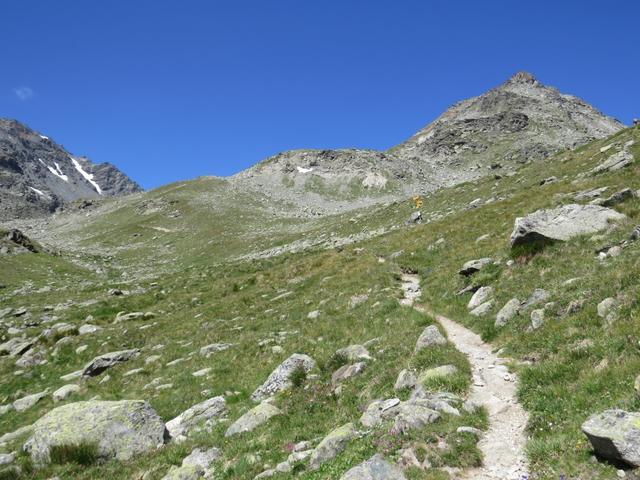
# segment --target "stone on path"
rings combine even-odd
[[[33,462],[37,464],[49,463],[50,449],[55,446],[89,444],[96,446],[99,458],[106,459],[128,460],[138,455],[155,450],[164,443],[165,425],[155,411],[147,402],[139,400],[124,400],[122,401],[87,401],[70,403],[52,410],[34,424],[32,435],[23,448],[29,453]]]

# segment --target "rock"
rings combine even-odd
[[[8,404],[4,405],[0,405],[0,416],[1,416],[9,412],[10,411],[14,410],[13,404]]]
[[[381,455],[377,454],[371,458],[346,472],[339,480],[407,480],[401,470],[387,462]]]
[[[251,431],[263,424],[273,417],[282,413],[278,408],[267,402],[263,402],[258,405],[243,415],[232,424],[227,430],[224,437],[229,437],[238,434]]]
[[[200,355],[209,356],[210,354],[226,350],[232,346],[232,344],[224,343],[215,343],[200,348]]]
[[[336,351],[336,356],[341,356],[345,358],[350,362],[354,362],[364,360],[372,360],[372,359],[367,348],[362,345],[350,345],[350,346],[342,348]]]
[[[516,218],[514,229],[511,235],[511,247],[539,242],[564,241],[579,235],[594,233],[607,228],[610,221],[616,221],[624,219],[625,215],[604,207],[593,205],[568,204],[554,209],[539,210],[523,218]]]
[[[72,395],[80,391],[80,386],[73,384],[68,384],[61,387],[54,392],[52,396],[54,402],[59,402],[65,400]]]
[[[539,185],[542,186],[550,184],[557,182],[558,178],[554,176],[550,176],[552,177],[549,177],[540,181]]]
[[[599,188],[582,191],[574,195],[574,201],[589,201],[599,197],[609,188],[607,187],[603,187]]]
[[[413,212],[412,212],[407,222],[408,224],[412,224],[421,223],[422,221],[422,216],[420,211],[415,211]]]
[[[582,430],[588,438],[597,454],[604,458],[614,461],[620,461],[634,467],[640,466],[640,412],[628,412],[621,410],[608,410],[591,416],[582,426]]]
[[[90,334],[95,333],[101,330],[102,330],[102,328],[98,326],[90,324],[85,324],[81,326],[80,326],[78,330],[79,334],[82,335]]]
[[[4,355],[8,354],[10,357],[14,357],[22,355],[30,349],[35,344],[35,340],[31,339],[27,339],[16,337],[0,344],[0,355]]]
[[[9,443],[14,441],[27,435],[31,433],[33,429],[33,425],[26,425],[12,432],[6,433],[0,436],[0,444]]]
[[[118,312],[115,318],[113,323],[115,324],[123,322],[145,318],[145,312],[141,312],[137,311],[139,312],[132,312],[128,313],[124,312]]]
[[[308,313],[307,318],[310,319],[314,320],[319,318],[320,314],[320,312],[319,310],[315,310]]]
[[[444,365],[437,367],[431,368],[421,373],[418,378],[418,382],[421,384],[432,379],[436,378],[440,378],[448,376],[453,375],[459,371],[455,365]]]
[[[318,445],[310,456],[309,465],[310,470],[316,470],[324,463],[334,458],[345,449],[349,442],[356,438],[358,433],[352,423],[347,423],[329,433]]]
[[[467,305],[468,310],[472,310],[476,308],[482,304],[488,301],[493,294],[495,290],[490,286],[485,286],[487,287],[482,287],[477,290],[473,295]]]
[[[16,452],[11,452],[13,453],[0,453],[0,466],[3,466],[8,465],[14,462],[16,458]]]
[[[38,365],[42,365],[47,363],[46,358],[46,351],[40,348],[36,349],[32,348],[25,353],[21,358],[16,361],[15,365],[19,368],[29,368]]]
[[[308,373],[316,367],[316,363],[309,355],[295,353],[288,358],[283,362],[272,372],[264,383],[253,392],[251,399],[255,401],[261,401],[291,387],[291,383],[289,379],[292,373],[299,368],[303,368]]]
[[[121,461],[126,461],[136,456],[156,449],[164,443],[165,426],[161,419],[148,403],[140,400],[124,400],[120,401],[87,401],[71,403],[55,408],[37,421],[33,426],[33,434],[23,447],[29,453],[33,462],[37,464],[49,463],[49,451],[53,446],[91,444],[96,446],[99,458],[106,459],[114,458]]]
[[[490,300],[480,305],[469,312],[469,314],[478,317],[486,315],[491,311],[494,305],[494,301]]]
[[[358,295],[355,295],[350,298],[349,303],[349,308],[354,308],[359,305],[367,301],[369,297],[367,294],[362,294]]]
[[[438,345],[447,345],[447,339],[443,336],[438,327],[434,325],[430,325],[424,329],[417,342],[416,347],[416,351],[426,348]]]
[[[59,378],[64,381],[69,381],[77,379],[82,377],[83,370],[78,370],[62,376]]]
[[[127,350],[108,353],[96,357],[92,360],[84,367],[82,375],[84,377],[91,377],[98,376],[106,370],[116,365],[127,361],[137,356],[141,350],[138,349],[130,349],[132,350]]]
[[[225,398],[221,396],[216,396],[192,406],[173,419],[166,423],[167,430],[170,436],[174,438],[181,435],[188,436],[188,434],[203,424],[208,425],[215,424],[219,418],[225,415],[227,410]]]
[[[364,371],[366,367],[366,363],[362,362],[358,362],[351,365],[345,365],[341,367],[332,374],[332,383],[337,384],[343,381],[353,377],[359,375]]]
[[[214,448],[204,451],[196,447],[188,456],[184,458],[180,467],[173,466],[162,480],[198,480],[204,478],[211,478],[213,473],[210,469],[211,465],[223,455],[218,448]]]
[[[611,207],[615,206],[635,197],[635,193],[631,188],[626,188],[613,194],[607,198],[602,200],[598,199],[591,203],[605,207]]]
[[[536,288],[526,301],[521,305],[520,310],[525,310],[533,306],[546,302],[550,297],[550,293],[545,290],[540,288]]]
[[[531,320],[531,327],[534,331],[535,330],[539,328],[544,324],[545,310],[543,309],[537,309],[532,311],[530,316]]]
[[[399,407],[397,415],[395,416],[394,425],[391,432],[395,434],[400,433],[405,433],[412,430],[422,429],[427,425],[436,421],[441,417],[439,413],[421,402],[417,401],[415,402],[403,402]]]
[[[519,313],[520,307],[520,302],[517,298],[513,298],[506,303],[498,313],[496,317],[495,326],[498,327],[502,327],[506,325],[515,315]]]
[[[492,258],[480,258],[482,259],[477,259],[466,262],[463,266],[458,273],[464,276],[469,276],[483,269],[488,265],[492,263]]]
[[[403,369],[399,374],[395,383],[394,388],[396,390],[401,390],[407,388],[414,388],[417,383],[417,377],[415,372],[407,369]]]
[[[597,306],[597,312],[598,316],[602,318],[606,318],[618,308],[618,302],[613,298],[609,297],[601,301]]]
[[[48,391],[47,390],[34,394],[28,395],[17,400],[13,401],[13,407],[16,411],[21,412],[31,408],[44,398],[48,396]]]
[[[398,411],[401,402],[397,397],[385,400],[375,400],[369,404],[360,419],[361,424],[369,428],[378,426],[385,420],[395,417]]]
[[[600,164],[590,171],[591,175],[595,175],[606,172],[611,172],[619,170],[629,166],[633,163],[634,157],[628,150],[625,149],[612,155],[606,160]]]

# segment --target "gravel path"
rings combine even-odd
[[[468,399],[485,407],[489,415],[489,428],[477,445],[483,453],[483,466],[476,469],[459,472],[453,478],[460,480],[521,480],[529,477],[526,456],[524,450],[526,442],[525,429],[529,415],[517,401],[517,376],[509,372],[502,359],[493,353],[491,345],[483,342],[480,336],[456,322],[443,316],[436,315],[436,319],[446,331],[448,338],[457,348],[467,356],[472,367],[473,382]],[[404,298],[400,303],[411,306],[420,295],[418,275],[404,274],[402,278],[402,288],[404,292]],[[420,307],[414,307],[420,311],[425,311]]]

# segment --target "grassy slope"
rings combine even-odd
[[[494,181],[489,179],[444,190],[427,198],[424,217],[450,216],[413,228],[401,228],[358,245],[366,250],[357,255],[353,248],[285,255],[269,260],[224,264],[219,263],[224,253],[238,253],[321,233],[347,235],[382,226],[401,224],[411,211],[410,201],[306,223],[290,220],[287,229],[277,220],[268,221],[266,230],[257,231],[237,217],[261,206],[259,199],[238,200],[239,209],[217,217],[194,204],[199,197],[180,190],[152,192],[149,197],[178,199],[181,216],[172,220],[163,215],[133,215],[131,205],[81,229],[87,245],[104,242],[116,251],[114,261],[127,271],[157,256],[158,287],[150,287],[150,280],[134,282],[148,291],[122,298],[106,296],[107,289],[123,282],[118,270],[110,270],[107,277],[80,271],[62,258],[34,255],[1,259],[2,282],[10,292],[29,278],[37,289],[54,281],[53,291],[3,299],[2,305],[29,306],[38,315],[43,305],[98,298],[99,304],[57,312],[62,321],[79,324],[90,313],[107,331],[100,335],[77,338],[47,364],[15,377],[11,361],[0,363],[0,404],[18,395],[64,384],[58,377],[78,368],[99,353],[131,347],[144,348],[142,357],[112,371],[110,382],[89,381],[76,400],[99,395],[104,399],[145,397],[166,420],[209,395],[237,392],[229,397],[231,420],[251,406],[248,396],[278,363],[295,351],[311,354],[321,365],[320,379],[277,399],[286,413],[258,431],[228,442],[222,435],[225,427],[181,445],[170,445],[157,454],[121,466],[111,463],[86,469],[70,466],[53,467],[37,474],[37,479],[57,474],[64,478],[129,478],[137,472],[152,469],[157,479],[195,445],[215,445],[224,449],[226,470],[219,468],[221,478],[253,478],[266,462],[272,465],[285,459],[287,443],[317,438],[346,421],[356,421],[369,399],[391,396],[395,375],[411,361],[423,366],[455,363],[468,373],[467,361],[448,347],[433,356],[409,359],[415,340],[429,319],[396,304],[398,264],[417,270],[423,278],[423,300],[436,310],[468,324],[515,359],[521,375],[520,397],[531,415],[529,448],[534,471],[540,478],[556,478],[561,474],[590,478],[611,478],[615,472],[611,466],[593,464],[578,425],[592,412],[611,407],[639,408],[631,385],[640,366],[635,278],[638,271],[638,245],[632,245],[619,257],[600,264],[593,251],[603,243],[623,238],[638,221],[640,202],[634,199],[619,207],[630,219],[598,243],[585,238],[552,246],[526,264],[504,267],[509,256],[508,239],[515,217],[562,202],[559,194],[607,185],[611,193],[622,187],[640,188],[636,166],[619,173],[579,179],[576,175],[591,168],[605,157],[599,150],[609,139],[522,169],[516,176]],[[453,294],[465,284],[456,272],[464,261],[483,256],[501,259],[503,265],[473,280],[496,287],[497,308],[514,295],[523,300],[535,287],[549,290],[559,309],[578,297],[586,299],[584,310],[567,317],[548,315],[546,326],[535,332],[525,332],[529,316],[520,316],[502,330],[493,329],[493,316],[480,320],[468,316],[465,306],[468,298]],[[477,461],[477,451],[469,439],[453,433],[459,424],[483,424],[481,418],[450,418],[420,433],[434,464],[469,465]],[[330,358],[337,348],[378,337],[382,340],[372,350],[376,359],[363,376],[347,383],[342,397],[329,396]],[[331,478],[376,450],[392,453],[399,440],[378,433],[361,439],[319,472],[302,478]],[[618,323],[606,330],[594,309],[602,298],[619,295],[625,304]],[[139,330],[144,321],[110,326],[117,310],[150,309],[158,314],[151,329]],[[4,415],[3,432],[36,420],[54,405],[46,399],[29,411]],[[208,359],[190,353],[211,342],[229,342],[237,345]],[[257,342],[276,337],[277,331],[299,331],[279,340],[285,352],[277,355]],[[459,208],[475,198],[506,197],[472,211]],[[144,360],[157,344],[164,344],[162,363],[145,366]],[[632,128],[617,135],[618,141],[636,138],[635,155],[639,159],[640,130]],[[347,308],[349,296],[369,291],[369,301],[353,310]],[[142,388],[157,376],[175,388],[158,392]],[[594,339],[593,347],[574,353],[569,346],[585,338]],[[443,387],[465,392],[469,375]],[[205,367],[214,368],[206,379],[194,379],[189,373]],[[436,448],[438,436],[445,436],[452,449],[443,453]],[[191,183],[207,193],[215,180],[203,179]],[[393,262],[379,263],[378,258],[401,250],[405,252]],[[555,174],[561,181],[540,188],[539,180]],[[170,228],[176,232],[144,232],[148,225]],[[307,320],[306,313],[316,309],[323,311],[319,320]],[[127,370],[144,366],[143,374],[123,377]],[[172,368],[163,365],[179,356],[188,359]],[[72,289],[82,276],[95,283]],[[582,279],[567,288],[561,283],[574,276]],[[268,301],[286,290],[294,293],[278,301]],[[73,353],[81,343],[90,347],[80,355]],[[489,233],[488,241],[476,243],[476,238]],[[413,478],[436,478],[434,472]],[[440,237],[445,245],[433,246]],[[134,237],[138,245],[126,245]],[[531,366],[521,362],[536,359]]]

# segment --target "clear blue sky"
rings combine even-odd
[[[230,175],[280,151],[297,148],[361,147],[386,149],[412,135],[456,101],[484,92],[520,70],[531,71],[543,82],[584,98],[606,113],[628,123],[640,114],[639,0],[436,1],[274,0],[181,0],[112,0],[106,1],[34,0],[3,2],[0,35],[0,117],[15,118],[54,138],[75,154],[86,155],[97,162],[112,161],[146,188],[201,175]]]

